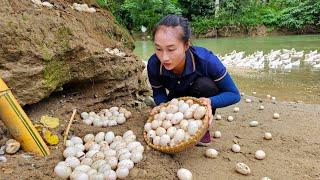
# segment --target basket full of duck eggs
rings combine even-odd
[[[206,132],[208,127],[208,121],[207,108],[203,104],[198,98],[190,97],[180,97],[182,98],[173,99],[166,103],[159,106],[158,112],[154,115],[149,117],[144,127],[144,138],[148,145],[154,149],[158,150],[164,153],[172,154],[180,152],[191,146],[195,145],[203,136]]]

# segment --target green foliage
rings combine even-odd
[[[259,25],[266,25],[269,31],[276,29],[280,29],[297,30],[309,25],[315,26],[315,25],[320,23],[320,0],[271,0],[267,1],[261,0],[219,0],[219,8],[215,7],[215,0],[135,0],[97,0],[97,3],[102,7],[106,8],[112,12],[116,18],[118,22],[124,25],[130,30],[134,30],[139,31],[142,25],[147,27],[150,34],[150,31],[159,19],[168,14],[181,14],[190,20],[194,34],[206,33],[209,29],[216,28],[221,28],[225,26],[239,26],[247,28],[253,27]],[[215,9],[218,12],[215,16]]]
[[[179,14],[181,13],[181,9],[177,7],[175,2],[174,1],[166,0],[125,0],[123,4],[121,5],[121,9],[128,13],[129,15],[128,19],[130,20],[133,25],[134,28],[130,28],[132,29],[139,30],[142,25],[148,28],[149,30],[153,28],[154,24],[161,19],[164,15],[171,14]],[[127,27],[129,24],[126,23]]]

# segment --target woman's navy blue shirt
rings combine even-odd
[[[224,107],[236,103],[240,100],[240,95],[238,90],[236,86],[227,71],[225,67],[221,62],[218,57],[208,50],[204,48],[195,46],[191,46],[187,52],[186,50],[186,61],[184,69],[181,75],[177,75],[173,72],[164,68],[156,55],[152,55],[148,61],[147,69],[148,71],[148,76],[153,92],[153,97],[157,105],[164,102],[171,100],[166,91],[166,89],[169,91],[170,95],[178,95],[178,97],[184,96],[187,91],[198,77],[208,77],[214,81],[219,89],[220,94],[210,97],[212,103],[212,107],[217,108]]]

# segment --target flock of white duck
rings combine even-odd
[[[245,51],[238,52],[234,51],[219,57],[225,66],[232,66],[237,67],[250,68],[260,70],[267,68],[272,69],[280,69],[284,71],[290,71],[295,68],[299,68],[302,64],[310,67],[313,69],[320,70],[320,53],[316,50],[306,53],[303,51],[297,51],[294,49],[289,50],[287,49],[283,49],[279,50],[271,50],[267,55],[262,51],[258,51],[245,57]]]

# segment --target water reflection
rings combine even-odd
[[[307,63],[302,58],[299,68],[292,68],[291,72],[287,72],[280,68],[270,68],[269,61],[262,69],[256,70],[251,70],[246,68],[234,67],[227,67],[236,82],[240,90],[246,93],[251,93],[252,91],[256,91],[258,96],[265,98],[267,94],[270,94],[277,97],[277,99],[289,101],[303,101],[307,103],[320,103],[320,71],[316,71],[311,65]],[[290,51],[293,47],[296,51],[304,51],[305,54],[317,49],[320,53],[320,35],[300,35],[298,36],[282,36],[270,37],[248,38],[232,38],[210,39],[197,39],[193,41],[194,45],[206,47],[217,54],[223,55],[231,52],[235,50],[238,52],[243,51],[248,55],[258,51],[263,51],[268,54],[271,50],[289,49]],[[153,43],[150,41],[137,41],[134,53],[138,55],[141,59],[146,60],[154,53]]]

